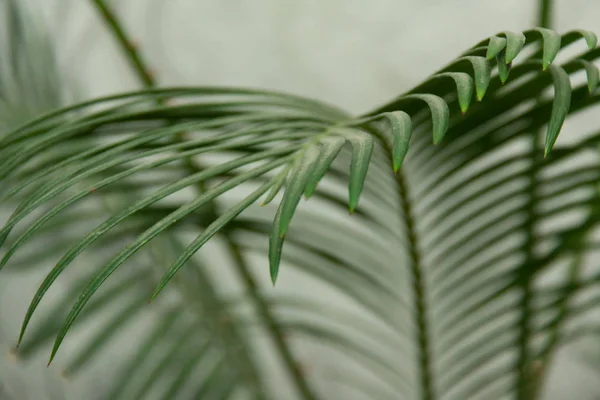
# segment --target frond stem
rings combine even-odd
[[[518,374],[517,381],[517,400],[531,400],[535,384],[531,383],[537,380],[537,375],[533,367],[529,346],[533,333],[532,321],[533,313],[532,307],[533,289],[535,270],[534,266],[539,263],[535,253],[535,231],[537,224],[537,217],[536,213],[538,177],[540,166],[543,161],[540,148],[541,140],[541,132],[532,132],[531,151],[532,164],[529,173],[529,180],[528,201],[524,209],[527,214],[527,222],[524,227],[526,236],[523,246],[525,258],[520,271],[519,284],[521,291],[521,300],[519,304],[520,316],[517,322],[518,334],[516,344],[518,351],[516,370]]]
[[[552,323],[547,341],[536,360],[531,365],[537,370],[538,376],[534,383],[533,394],[532,398],[535,399],[541,396],[545,380],[548,374],[548,370],[560,341],[564,326],[569,316],[572,297],[575,292],[581,269],[582,257],[582,253],[575,253],[569,269],[569,275],[567,284],[568,288],[563,297],[558,309],[558,313]]]
[[[432,350],[430,342],[430,331],[428,321],[425,279],[423,275],[421,258],[418,246],[419,241],[412,210],[408,187],[403,174],[403,169],[396,174],[396,179],[401,205],[404,215],[406,227],[406,232],[409,244],[409,250],[410,266],[413,279],[417,334],[419,364],[420,372],[421,388],[423,392],[423,400],[433,400],[436,398],[434,388],[433,379]]]

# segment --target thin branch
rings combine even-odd
[[[110,31],[114,36],[117,41],[138,78],[146,88],[152,88],[156,86],[154,75],[146,66],[141,57],[138,51],[136,43],[129,39],[121,25],[114,14],[108,7],[103,0],[92,0],[92,2],[96,7]]]
[[[244,281],[263,321],[271,335],[277,349],[298,391],[304,400],[313,400],[317,399],[302,373],[298,364],[295,360],[289,347],[285,341],[284,336],[277,324],[267,304],[260,293],[260,289],[256,283],[244,259],[241,250],[225,232],[225,240],[230,252],[234,259],[234,266]],[[155,87],[155,78],[151,71],[144,63],[135,44],[129,39],[117,18],[107,6],[103,0],[92,0],[106,24],[117,40],[125,56],[130,62],[139,79],[147,88]],[[197,172],[198,168],[194,167],[190,160],[187,167]],[[212,204],[211,210],[216,214],[216,206]],[[183,135],[179,135],[180,140],[184,140]]]
[[[437,397],[435,392],[433,356],[433,347],[431,343],[431,331],[429,325],[429,315],[426,291],[426,283],[419,245],[420,241],[416,227],[409,188],[404,175],[404,171],[400,169],[396,175],[396,182],[398,199],[404,218],[403,228],[407,236],[409,257],[409,267],[412,278],[416,325],[416,332],[418,347],[417,351],[420,385],[423,400],[435,400]],[[386,140],[382,140],[382,144],[390,162],[393,158],[393,151],[390,143]],[[377,129],[372,126],[362,127],[379,137]]]
[[[538,12],[538,19],[537,24],[538,26],[550,29],[553,24],[552,22],[553,0],[539,0],[538,3],[539,7]]]

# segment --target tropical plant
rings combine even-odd
[[[99,324],[66,359],[64,373],[71,377],[101,355],[125,325],[135,322],[125,335],[133,342],[131,355],[113,357],[114,371],[100,398],[305,399],[339,398],[326,383],[336,382],[369,399],[538,399],[555,350],[577,338],[598,331],[597,325],[576,323],[596,306],[598,272],[585,272],[585,261],[597,246],[592,233],[600,221],[598,181],[600,173],[597,127],[556,140],[567,115],[595,109],[599,74],[594,62],[600,55],[595,34],[585,31],[560,33],[541,27],[522,32],[503,32],[480,41],[416,87],[384,105],[358,116],[319,101],[274,91],[215,87],[158,88],[140,54],[103,0],[93,1],[146,89],[109,96],[50,111],[14,129],[4,127],[0,139],[0,201],[12,211],[0,231],[3,254],[0,265],[11,276],[40,263],[54,263],[31,301],[23,322],[16,355],[25,360],[53,339],[51,363],[69,332],[93,320]],[[299,338],[308,341],[335,361],[315,367],[299,362]],[[61,278],[60,298],[40,314],[35,311]],[[288,281],[285,291],[265,287],[264,276]],[[540,25],[548,26],[549,4],[544,0]],[[11,80],[2,76],[1,89]],[[311,290],[293,290],[306,284]]]

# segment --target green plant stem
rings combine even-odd
[[[526,227],[527,235],[524,245],[525,253],[525,259],[520,279],[521,293],[522,298],[519,306],[521,313],[518,323],[518,327],[519,333],[517,339],[518,356],[517,363],[518,381],[517,386],[518,390],[517,395],[517,400],[527,400],[531,399],[532,378],[530,368],[530,361],[529,342],[532,335],[531,322],[532,312],[531,308],[533,277],[531,266],[535,264],[536,260],[533,248],[535,244],[535,215],[536,193],[536,186],[539,158],[537,155],[538,149],[535,145],[532,150],[533,164],[531,168],[529,198],[526,208],[528,216],[528,222]],[[540,142],[535,138],[534,143]],[[539,136],[536,131],[535,136]]]
[[[272,314],[261,294],[260,290],[247,266],[241,251],[229,236],[225,233],[225,242],[234,258],[234,267],[243,279],[263,321],[267,328],[294,383],[297,390],[304,400],[313,400],[317,398],[308,384],[295,360],[289,347],[285,341],[283,334],[276,323]],[[103,0],[92,0],[109,29],[117,40],[123,52],[139,79],[147,89],[155,87],[155,80],[153,75],[144,63],[134,43],[129,39],[117,18],[107,6]],[[191,173],[195,173],[200,170],[192,164],[192,160],[187,160],[187,165]],[[210,208],[216,213],[214,201]],[[179,140],[185,140],[184,135],[179,135]]]
[[[535,272],[534,266],[539,262],[534,250],[537,224],[536,205],[538,201],[538,176],[540,167],[543,162],[543,151],[541,145],[541,132],[536,132],[532,134],[530,153],[531,152],[532,163],[529,173],[528,201],[524,208],[527,215],[527,222],[525,226],[526,236],[523,246],[525,254],[525,259],[522,265],[519,281],[519,286],[521,290],[521,300],[519,306],[521,314],[517,322],[518,335],[516,345],[518,350],[517,367],[517,400],[531,400],[537,377],[533,368],[529,345],[533,334],[532,319],[533,314],[531,302],[533,298],[533,288]]]
[[[537,25],[540,27],[548,28],[550,29],[552,25],[552,18],[553,4],[552,0],[539,0],[538,3],[539,7],[538,14],[538,18]]]
[[[396,182],[399,201],[405,223],[404,227],[407,238],[409,255],[409,266],[413,281],[413,290],[416,319],[416,332],[418,347],[417,352],[419,371],[419,377],[423,400],[436,400],[432,355],[433,351],[430,341],[430,331],[428,319],[428,311],[426,293],[426,286],[422,262],[419,247],[420,242],[416,228],[410,196],[410,189],[406,181],[402,167],[396,174]],[[392,144],[381,135],[376,127],[370,124],[366,124],[362,127],[380,139],[390,162],[390,170],[392,170],[393,151]]]
[[[119,44],[136,75],[146,88],[152,88],[156,86],[156,82],[152,73],[146,66],[141,57],[137,49],[137,45],[129,39],[121,25],[114,14],[108,7],[103,0],[92,0],[92,2],[96,7],[103,19]]]
[[[548,367],[551,363],[561,338],[563,328],[569,316],[570,310],[570,305],[580,274],[582,259],[582,253],[575,253],[569,269],[568,284],[568,289],[564,294],[561,302],[558,308],[558,313],[553,322],[550,330],[546,344],[540,352],[535,362],[535,366],[538,371],[538,376],[535,382],[534,392],[532,398],[536,399],[542,395],[543,387],[546,378],[548,374]]]
[[[535,205],[537,201],[537,176],[539,172],[539,168],[543,160],[541,156],[541,132],[533,132],[531,144],[532,158],[533,162],[530,173],[529,199],[526,208],[528,219],[526,227],[527,236],[524,244],[525,254],[524,268],[520,280],[520,285],[522,290],[520,307],[521,313],[518,323],[519,332],[517,340],[518,353],[517,366],[517,400],[535,399],[539,395],[543,373],[542,369],[546,369],[546,365],[539,365],[538,361],[533,360],[530,353],[529,344],[533,333],[531,321],[533,315],[531,307],[531,301],[533,296],[534,270],[533,266],[539,263],[534,252],[535,242],[536,216]],[[537,25],[546,28],[551,28],[552,10],[552,0],[538,0],[538,12]],[[538,97],[538,104],[542,101]]]
[[[430,332],[428,324],[427,305],[425,279],[423,275],[421,258],[418,246],[419,241],[416,230],[408,187],[404,177],[404,173],[401,169],[397,174],[396,179],[401,205],[405,219],[407,237],[409,245],[409,251],[410,267],[412,275],[415,306],[418,349],[418,359],[420,371],[420,377],[423,400],[433,400],[436,398],[434,389],[433,378],[433,369],[431,357],[432,353],[429,336]]]
[[[543,395],[543,386],[547,377],[549,368],[547,367],[553,362],[553,357],[563,338],[563,328],[570,315],[570,308],[573,297],[581,287],[579,281],[583,259],[587,233],[584,233],[571,240],[565,239],[571,249],[577,249],[574,255],[568,271],[567,284],[565,290],[561,297],[561,301],[557,306],[558,312],[551,325],[547,340],[544,346],[541,350],[536,360],[539,371],[532,398],[535,399]],[[596,216],[600,209],[597,205],[600,200],[600,189],[597,189],[594,204],[590,211],[590,215],[584,226],[592,227],[595,214]],[[590,228],[586,228],[584,232],[589,232]]]

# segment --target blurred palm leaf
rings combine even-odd
[[[63,82],[55,55],[54,44],[38,14],[28,12],[21,4],[12,0],[2,0],[0,4],[0,18],[2,22],[2,34],[0,38],[0,137],[4,137],[8,132],[38,115],[63,106],[71,91],[68,84]],[[3,348],[0,363],[0,398],[5,399],[36,398],[65,399],[63,384],[55,375],[39,368],[23,368],[14,362],[14,354],[10,353],[3,357],[15,338],[7,335],[8,327],[1,320],[0,325],[0,342]],[[17,262],[13,266],[23,272],[23,267],[39,266],[39,260],[44,258],[43,251],[18,261],[24,261],[24,266]],[[0,294],[6,302],[7,298],[3,287]]]
[[[76,351],[69,351],[64,374],[72,377],[105,352],[120,329],[136,344],[130,357],[125,357],[104,398],[282,398],[280,381],[290,382],[301,399],[332,398],[319,374],[300,364],[294,344],[305,338],[345,367],[332,375],[330,366],[317,366],[325,376],[371,398],[475,399],[507,397],[527,400],[537,395],[555,348],[591,330],[573,323],[596,304],[571,301],[598,281],[598,273],[586,274],[580,263],[597,248],[592,235],[598,222],[598,133],[594,128],[562,142],[556,139],[567,115],[590,109],[599,101],[596,36],[583,30],[562,35],[540,28],[522,33],[504,32],[482,41],[409,92],[367,114],[355,117],[322,102],[269,91],[214,87],[154,89],[102,98],[48,113],[0,137],[1,200],[14,211],[0,231],[4,253],[0,267],[17,273],[38,259],[55,262],[33,299],[22,326],[19,355],[25,359],[53,339],[52,361],[68,332],[95,318],[100,324]],[[320,290],[284,296],[260,287],[268,264],[271,279],[307,280]],[[60,299],[35,324],[36,310],[58,279],[71,278]],[[582,38],[589,48],[573,58],[561,57],[561,48],[579,45]],[[284,368],[275,372],[259,355],[275,352]],[[543,283],[551,274],[566,274],[553,285]],[[80,259],[87,261],[83,271],[71,272]],[[345,299],[346,307],[331,306],[332,299]],[[200,250],[212,239],[218,249]]]

